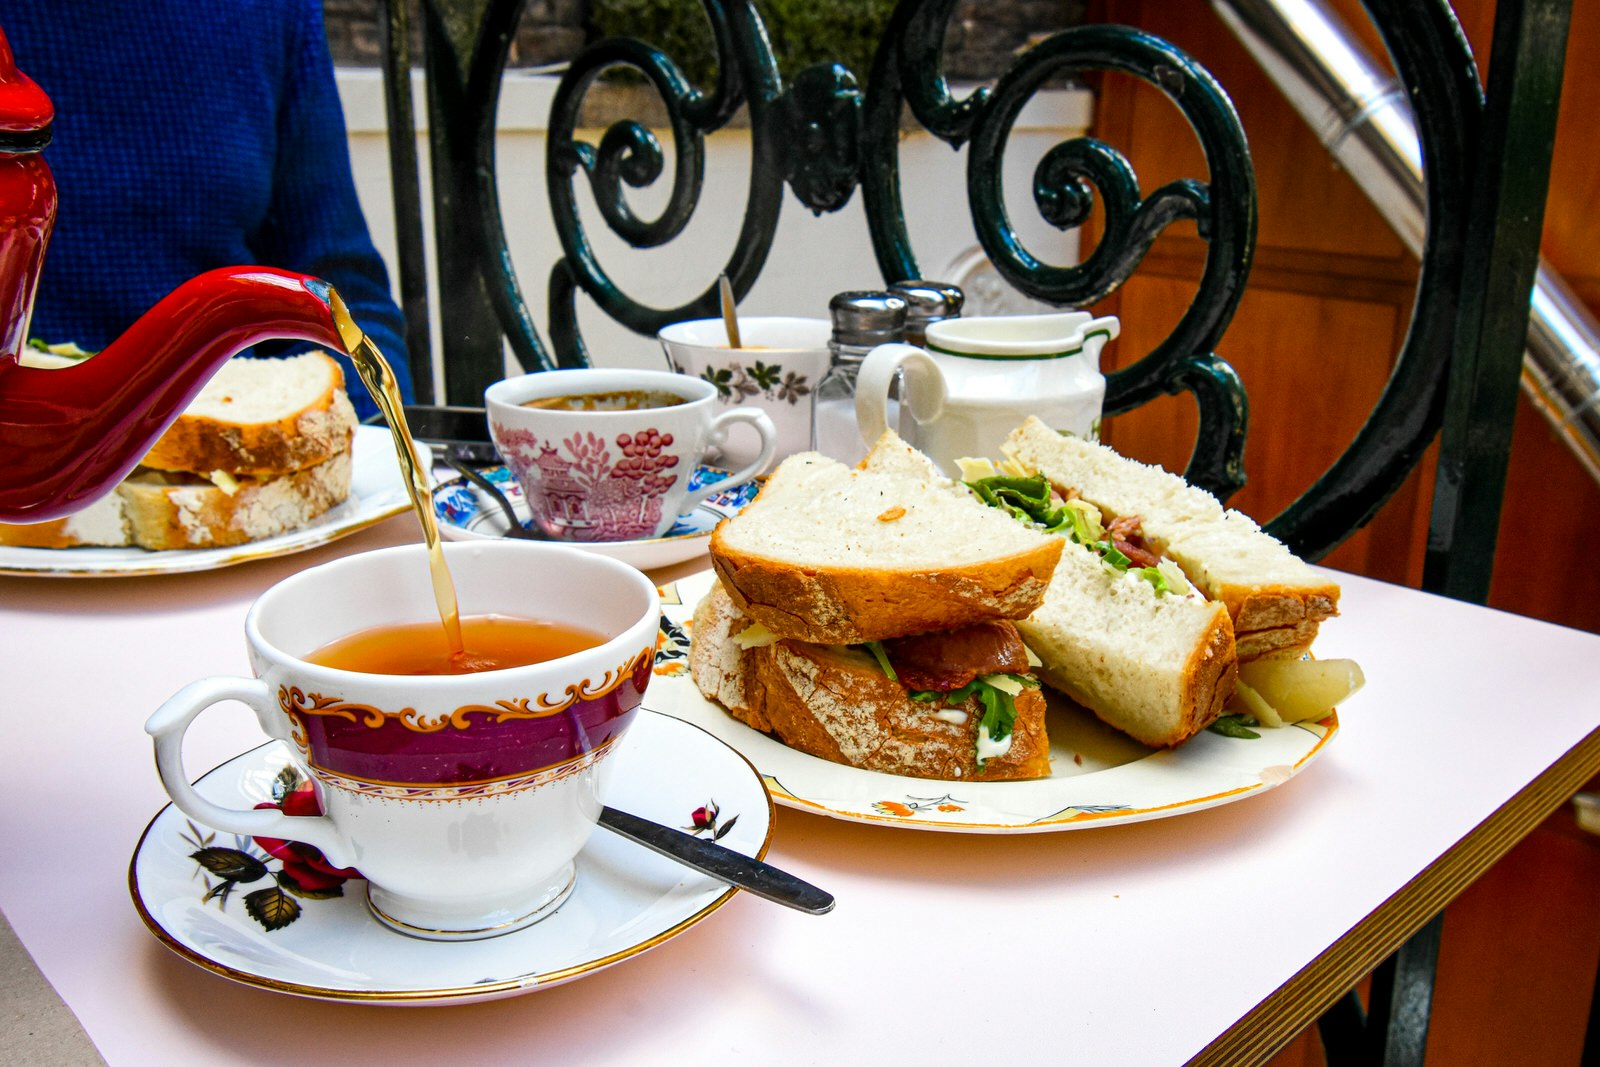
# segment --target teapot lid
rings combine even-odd
[[[0,30],[0,153],[22,153],[39,151],[50,142],[53,107],[49,98],[35,82],[17,68],[8,40]]]

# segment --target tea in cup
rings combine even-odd
[[[576,542],[614,542],[661,537],[705,498],[749,481],[766,469],[776,451],[776,431],[768,415],[752,405],[719,411],[716,387],[699,378],[663,371],[585,368],[542,372],[502,380],[484,393],[491,436],[502,459],[521,485],[535,526],[549,537]],[[753,456],[726,479],[690,488],[693,472],[736,426],[749,426],[759,444]]]
[[[612,755],[635,715],[651,676],[659,619],[659,598],[653,582],[633,567],[565,545],[507,540],[443,545],[461,604],[466,660],[448,655],[422,544],[352,555],[297,573],[265,591],[248,612],[244,630],[254,678],[212,677],[191,683],[167,701],[148,721],[163,785],[178,808],[204,826],[232,833],[302,842],[320,849],[333,866],[360,870],[372,915],[394,930],[432,940],[468,940],[510,933],[550,915],[574,888],[575,862],[599,816]],[[322,815],[313,817],[222,807],[196,792],[182,764],[182,744],[190,724],[208,707],[232,699],[249,705],[266,735],[288,745],[300,777],[313,781]]]
[[[816,386],[829,368],[831,323],[821,318],[762,316],[741,316],[738,323],[742,348],[731,348],[724,320],[719,318],[684,321],[665,326],[657,333],[670,365],[674,371],[708,380],[717,390],[718,402],[723,405],[753,405],[766,412],[778,431],[777,459],[812,448],[812,408]],[[752,433],[735,431],[722,448],[727,462],[747,462],[758,446]]]
[[[1096,317],[1084,311],[1038,315],[950,318],[927,325],[925,348],[892,343],[874,348],[862,362],[857,379],[856,416],[864,441],[870,446],[889,427],[891,391],[900,375],[898,433],[956,477],[956,460],[965,457],[998,458],[1001,442],[1031,414],[1053,428],[1097,440],[1106,384],[1098,368],[1101,349],[1121,331],[1116,317]]]

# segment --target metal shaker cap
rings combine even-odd
[[[881,291],[849,291],[837,294],[830,300],[829,310],[833,326],[833,340],[838,344],[857,346],[873,346],[900,340],[905,327],[908,305],[902,297]]]
[[[908,305],[907,322],[929,322],[960,315],[964,302],[964,294],[960,288],[952,284],[942,282],[922,280],[908,280],[893,283],[889,288],[889,292],[904,299]]]
[[[964,293],[957,287],[948,283],[923,280],[908,280],[892,283],[889,292],[906,300],[908,306],[905,336],[907,342],[920,345],[924,342],[927,325],[944,319],[958,317],[964,303]]]

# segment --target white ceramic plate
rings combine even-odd
[[[979,833],[1029,833],[1111,825],[1178,815],[1244,799],[1284,783],[1319,755],[1338,730],[1338,718],[1276,729],[1259,729],[1256,739],[1233,738],[1206,731],[1171,752],[1151,750],[1099,722],[1093,715],[1051,692],[1047,729],[1051,738],[1052,777],[1018,782],[934,781],[850,768],[793,750],[736,720],[700,695],[685,667],[673,675],[657,678],[645,697],[649,708],[701,726],[751,759],[779,804],[851,821],[893,825],[920,830]],[[663,598],[667,640],[658,652],[658,676],[669,661],[685,662],[690,616],[713,579],[708,571],[680,581]]]
[[[411,507],[388,428],[358,425],[353,444],[351,493],[348,499],[304,527],[265,539],[231,547],[153,551],[137,548],[93,548],[47,549],[0,546],[0,574],[65,577],[118,577],[169,574],[216,569],[251,561],[303,551],[359,531]],[[418,442],[417,449],[425,470],[431,467],[431,449]]]
[[[573,895],[551,916],[518,932],[480,941],[443,943],[409,938],[381,926],[368,913],[362,881],[347,882],[340,898],[299,900],[300,916],[271,932],[248,915],[244,899],[252,890],[273,885],[267,877],[240,884],[224,897],[203,899],[219,878],[204,871],[190,855],[202,846],[238,849],[277,869],[251,840],[198,827],[170,805],[157,814],[140,841],[130,866],[130,891],[145,925],[169,948],[199,966],[248,985],[316,999],[414,1005],[464,1003],[532,992],[585,976],[663,943],[696,923],[727,901],[736,890],[598,828],[578,858],[578,876]],[[687,828],[696,809],[715,799],[722,844],[748,856],[763,857],[770,841],[774,811],[757,775],[747,761],[704,731],[672,718],[642,712],[621,742],[607,804],[664,824]],[[218,767],[199,782],[201,794],[226,805],[247,807],[270,798],[274,778],[286,762],[285,749],[273,742]]]
[[[682,517],[664,537],[620,542],[568,542],[575,547],[618,560],[642,569],[666,566],[692,559],[706,552],[710,536],[718,522],[735,514],[753,499],[760,485],[752,481],[708,498],[690,514]],[[449,540],[495,539],[504,536],[508,526],[504,514],[488,495],[459,476],[441,482],[434,488],[434,504],[442,538]],[[497,466],[480,471],[506,495],[522,525],[528,526],[531,514],[519,484],[505,467]],[[702,465],[696,468],[690,488],[726,477],[727,471]]]

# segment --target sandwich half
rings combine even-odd
[[[1207,598],[1225,604],[1231,619],[1240,662],[1265,657],[1297,658],[1309,650],[1322,620],[1337,614],[1339,586],[1301,560],[1244,514],[1225,508],[1211,495],[1164,470],[1129,459],[1102,445],[1055,431],[1032,417],[1010,435],[1002,447],[1010,470],[1044,475],[1058,491],[1093,503],[1107,524],[1137,535],[1153,554],[1172,559]]]
[[[1042,604],[1062,548],[1060,539],[1023,526],[986,506],[892,433],[887,432],[857,469],[811,452],[791,457],[778,467],[753,503],[714,532],[710,551],[719,582],[697,608],[691,633],[691,673],[700,690],[737,718],[801,751],[850,766],[939,780],[997,780],[1050,774],[1044,702],[1015,622]]]

